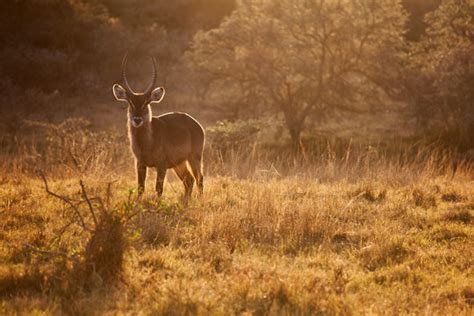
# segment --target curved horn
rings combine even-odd
[[[151,93],[151,92],[155,86],[157,77],[156,65],[156,61],[154,57],[152,57],[153,67],[153,72],[152,81],[145,92],[145,94],[147,94]]]
[[[126,77],[126,68],[128,57],[128,53],[126,53],[123,59],[122,66],[122,75],[123,81],[125,85],[125,87],[129,92],[134,93],[130,86]]]

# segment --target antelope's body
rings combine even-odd
[[[129,124],[129,135],[131,144],[131,148],[136,160],[146,167],[163,167],[168,169],[187,161],[201,160],[204,141],[204,131],[200,124],[193,118],[189,115],[184,113],[175,112],[165,114],[152,118],[149,124],[144,124],[142,128],[135,128]]]
[[[125,74],[126,59],[125,57],[122,71],[125,88],[117,84],[113,87],[114,96],[120,101],[125,101],[129,103],[128,114],[128,126],[131,149],[136,161],[137,180],[140,193],[144,192],[147,168],[153,168],[157,169],[156,190],[158,196],[162,196],[164,178],[168,169],[173,169],[184,184],[185,190],[185,201],[190,197],[195,180],[201,194],[203,191],[202,157],[205,139],[204,130],[197,120],[185,113],[175,112],[153,117],[150,104],[162,102],[165,92],[163,87],[154,88],[156,77],[155,61],[153,81],[149,88],[143,93],[134,93],[129,86]]]

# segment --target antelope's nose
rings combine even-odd
[[[142,123],[143,119],[140,117],[134,117],[133,120],[136,125],[138,125]]]

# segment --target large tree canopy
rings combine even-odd
[[[255,1],[248,0],[241,3],[234,13],[221,24],[219,28],[197,34],[189,57],[195,67],[211,76],[214,81],[215,90],[226,91],[223,103],[239,101],[252,107],[262,107],[272,109],[282,114],[295,148],[299,146],[301,134],[308,115],[314,115],[321,119],[338,110],[365,110],[376,104],[381,91],[396,93],[390,82],[391,74],[398,66],[402,53],[405,16],[399,2],[391,0],[382,1],[364,0],[357,1],[341,0],[335,1],[309,0]]]

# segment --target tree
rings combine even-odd
[[[132,1],[126,0],[101,0],[113,15],[119,17],[126,26],[142,28],[144,24],[151,28],[155,24],[162,26],[168,30],[179,30],[187,32],[193,32],[199,29],[207,29],[217,26],[224,16],[228,15],[235,7],[235,0],[181,0],[167,1],[145,0],[136,0]]]
[[[87,66],[91,68],[87,63],[91,57],[104,60],[104,54],[97,56],[101,51],[100,46],[103,41],[105,34],[111,27],[107,10],[96,1],[49,1],[45,0],[31,1],[23,0],[13,1],[0,1],[0,28],[2,32],[2,44],[0,48],[0,74],[4,79],[0,85],[4,85],[7,80],[14,86],[18,86],[24,89],[36,89],[51,92],[57,90],[76,90],[80,87],[84,87],[84,82],[92,81],[96,78],[84,78],[80,76]]]
[[[413,68],[416,74],[413,78],[417,81],[418,87],[415,102],[412,106],[414,110],[421,127],[426,131],[430,132],[434,130],[440,133],[451,136],[449,141],[468,148],[474,146],[472,139],[474,132],[474,44],[474,2],[465,0],[444,0],[438,9],[427,15],[425,19],[428,26],[426,34],[421,41],[413,46],[412,53]]]
[[[253,108],[262,107],[282,114],[295,150],[300,148],[301,135],[308,117],[312,115],[319,119],[323,119],[333,112],[341,110],[360,111],[372,108],[378,101],[382,91],[396,93],[389,79],[399,63],[402,54],[405,17],[399,1],[349,0],[294,0],[268,1],[248,0],[240,3],[236,11],[216,29],[196,34],[189,58],[196,69],[211,75],[214,81],[214,91],[221,91],[220,95],[226,98],[223,103],[236,100]]]

